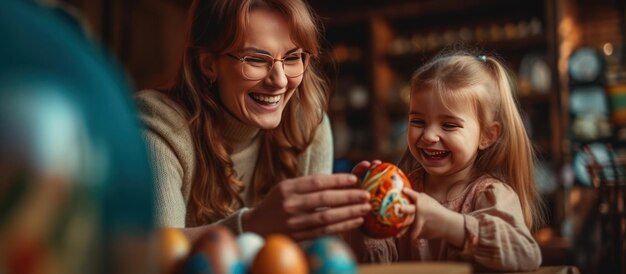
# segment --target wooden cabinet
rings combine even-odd
[[[191,0],[138,0],[134,1],[114,0],[61,0],[61,2],[71,7],[80,18],[84,19],[85,27],[89,30],[94,42],[102,45],[125,69],[135,89],[139,89],[160,87],[167,83],[174,75],[178,68],[183,49],[186,12]]]
[[[554,16],[556,1],[530,0],[526,1],[500,0],[481,0],[475,1],[453,0],[427,1],[348,1],[335,7],[330,1],[312,1],[311,5],[320,15],[325,26],[325,36],[328,42],[327,56],[335,58],[336,69],[330,71],[334,94],[331,103],[331,116],[335,131],[336,159],[352,162],[368,159],[395,161],[401,157],[406,147],[406,134],[409,88],[408,84],[413,71],[441,50],[455,46],[477,49],[487,55],[495,54],[501,57],[518,78],[518,100],[532,138],[541,158],[546,160],[553,169],[560,165],[561,138],[559,88],[556,65],[557,54]]]

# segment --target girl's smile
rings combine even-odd
[[[445,181],[456,181],[463,178],[467,178],[472,171],[472,167],[478,153],[481,134],[479,122],[473,110],[461,102],[442,102],[442,98],[435,91],[427,90],[423,91],[413,91],[411,96],[410,107],[408,137],[409,148],[414,157],[423,167],[430,176],[440,177]]]
[[[441,161],[443,160],[450,155],[450,151],[443,150],[427,149],[422,149],[422,153],[424,157],[425,158],[430,161]]]

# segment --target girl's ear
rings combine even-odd
[[[210,53],[205,51],[201,51],[198,56],[199,60],[199,64],[203,74],[212,82],[214,82],[217,77],[217,60],[214,55]]]
[[[496,142],[500,135],[501,131],[501,124],[498,122],[493,122],[485,131],[481,133],[481,135],[479,143],[479,150],[483,150],[488,148]]]

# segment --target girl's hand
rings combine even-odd
[[[398,238],[402,237],[408,230],[412,228],[412,225],[415,220],[416,216],[416,208],[415,204],[409,204],[411,205],[404,206],[400,208],[400,213],[408,215],[408,217],[403,224],[405,228],[394,237]]]
[[[255,208],[243,214],[243,230],[254,232],[263,236],[272,233],[280,233],[290,236],[296,240],[312,239],[324,235],[342,233],[356,228],[362,224],[363,220],[362,216],[366,214],[371,208],[368,202],[370,194],[364,190],[350,188],[357,183],[357,177],[351,174],[333,174],[331,175],[317,175],[295,178],[284,181],[275,186],[260,204]]]
[[[464,221],[462,215],[456,212],[450,210],[444,207],[434,199],[425,193],[420,193],[408,188],[404,188],[403,193],[409,197],[414,204],[402,207],[400,211],[405,214],[414,214],[414,220],[408,231],[410,231],[410,238],[414,241],[418,239],[443,239],[457,246],[461,246],[465,238]]]
[[[366,161],[362,161],[357,164],[352,170],[352,174],[354,174],[360,178],[360,177],[364,176],[367,171],[371,168],[382,163],[380,160],[373,160],[372,162]]]

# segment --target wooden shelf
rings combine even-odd
[[[541,8],[543,1],[539,0],[520,1],[518,0],[475,0],[471,1],[461,0],[447,0],[429,1],[395,0],[380,1],[374,0],[344,0],[340,1],[314,1],[310,3],[322,16],[326,25],[330,27],[340,26],[357,22],[369,21],[373,17],[382,17],[392,19],[404,19],[415,20],[439,14],[443,15],[456,14],[481,17],[487,16],[492,17],[504,14],[508,11],[511,14],[524,14],[532,12],[537,9],[537,7]],[[454,20],[455,18],[446,17],[437,19],[433,24]]]
[[[334,7],[324,1],[312,5],[320,12],[329,34],[328,41],[331,45],[360,50],[360,58],[338,63],[337,78],[346,79],[367,87],[370,95],[368,110],[372,112],[368,119],[372,148],[341,148],[346,152],[341,155],[354,161],[383,158],[387,160],[399,159],[404,151],[397,136],[400,127],[402,111],[406,111],[406,102],[399,102],[414,70],[441,50],[452,45],[461,44],[501,57],[516,74],[524,56],[530,53],[539,53],[551,58],[557,55],[553,40],[556,26],[549,16],[555,0],[488,0],[468,1],[462,0],[416,1],[396,0],[385,2],[367,0],[356,3],[352,0],[348,0]],[[554,154],[561,149],[559,110],[558,82],[556,78],[549,92],[541,94],[532,92],[528,95],[518,95],[518,102],[528,120],[531,136],[541,158],[553,160],[552,166],[558,166],[559,156]],[[554,76],[558,74],[554,62],[549,62]],[[340,93],[351,88],[343,86],[336,91]],[[434,43],[424,39],[441,39]],[[519,28],[511,31],[512,26]]]
[[[558,92],[553,90],[554,91],[544,92],[532,92],[529,94],[519,94],[518,93],[517,98],[521,105],[529,104],[535,104],[539,103],[548,104],[553,100],[553,97],[551,93],[556,92]]]

